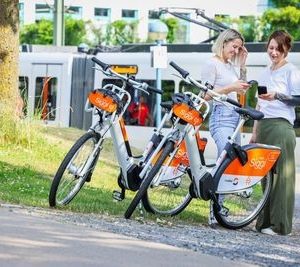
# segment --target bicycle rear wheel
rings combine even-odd
[[[271,170],[264,178],[257,183],[251,187],[245,190],[234,193],[224,194],[217,194],[217,198],[222,207],[221,211],[219,213],[217,207],[214,202],[214,213],[215,217],[220,224],[221,225],[229,229],[238,229],[246,226],[252,222],[258,215],[265,205],[270,193],[272,185],[272,181],[273,175]]]
[[[174,142],[170,141],[168,141],[163,149],[161,153],[156,161],[153,166],[151,166],[148,172],[148,174],[143,180],[139,189],[137,193],[128,207],[124,215],[126,219],[129,219],[137,206],[145,194],[152,181],[155,177],[161,168],[164,162],[169,155],[174,149]]]
[[[79,191],[87,180],[90,181],[92,173],[98,159],[100,152],[100,148],[94,153],[92,153],[94,149],[100,138],[100,134],[93,132],[89,132],[80,137],[76,142],[67,154],[58,169],[55,175],[50,189],[49,198],[49,204],[52,208],[57,205],[65,205],[69,204]],[[83,172],[84,168],[87,171]],[[89,166],[85,165],[89,163]]]
[[[190,170],[186,167],[183,169],[177,170],[181,167],[177,166],[174,173],[180,173],[174,178],[166,179],[163,177],[158,184],[154,182],[148,188],[142,200],[144,206],[146,211],[157,214],[162,215],[171,216],[175,216],[181,212],[188,206],[192,199],[189,193],[190,184],[192,180]],[[163,165],[162,170],[163,172],[163,168],[167,168],[168,166]],[[154,181],[159,178],[155,176]],[[156,175],[159,176],[159,173]]]

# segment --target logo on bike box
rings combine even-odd
[[[273,151],[269,153],[267,159],[269,162],[275,162],[277,160],[280,153],[280,151]]]
[[[239,181],[239,179],[240,178],[236,177],[234,178],[232,183],[234,184],[232,185],[237,185]]]
[[[95,106],[105,111],[111,112],[111,113],[115,111],[117,109],[117,105],[113,99],[109,96],[106,96],[99,92],[94,91],[89,94],[89,101]]]
[[[261,157],[259,158],[252,158],[250,161],[250,167],[251,167],[255,169],[259,169],[259,170],[264,168],[266,164],[267,160]]]
[[[231,183],[234,185],[237,185],[239,181],[239,178],[237,177],[233,177],[235,178],[229,179],[230,178],[224,179],[224,182]]]
[[[181,104],[176,104],[173,106],[173,110],[174,114],[183,120],[193,125],[194,126],[198,126],[202,123],[203,119],[201,113],[187,105],[183,103],[179,103]]]

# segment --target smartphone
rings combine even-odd
[[[265,86],[259,86],[257,87],[258,93],[258,95],[265,94],[267,93],[267,87]]]

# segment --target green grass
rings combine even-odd
[[[35,123],[35,130],[29,124],[30,138],[29,142],[15,143],[15,138],[9,141],[4,142],[0,142],[0,202],[4,202],[16,204],[49,208],[48,196],[51,183],[54,175],[65,155],[73,144],[84,132],[78,129],[66,128],[59,128],[48,126],[37,126]],[[101,153],[99,161],[93,175],[91,182],[86,184],[84,187],[70,204],[60,209],[62,210],[86,213],[93,213],[108,214],[114,216],[123,216],[123,215],[135,193],[126,191],[126,200],[117,203],[112,197],[113,190],[119,189],[117,182],[119,171],[114,154],[111,141],[107,140]],[[208,214],[208,202],[197,200],[193,200],[186,210],[174,218],[164,218],[171,222],[206,223]],[[145,214],[146,219],[155,220],[156,216]],[[140,213],[137,210],[132,217],[139,217]]]

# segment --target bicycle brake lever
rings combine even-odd
[[[104,71],[103,69],[96,67],[91,67],[94,69],[100,71],[107,76],[112,76],[112,73],[108,71]]]
[[[150,93],[141,86],[143,85],[132,85],[135,89],[140,90],[149,95]]]
[[[192,83],[188,80],[177,74],[173,74],[175,73],[171,74],[172,75],[179,78],[180,79],[184,81],[189,84],[190,84]]]

